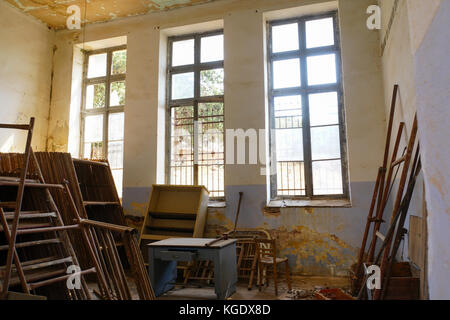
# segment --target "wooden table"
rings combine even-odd
[[[215,239],[195,238],[172,238],[148,244],[149,262],[149,276],[156,296],[159,296],[173,288],[177,273],[176,265],[178,261],[183,261],[188,262],[209,260],[214,262],[214,274],[215,292],[218,299],[225,299],[236,292],[237,275],[236,256],[236,239],[218,241],[210,246],[205,245]]]

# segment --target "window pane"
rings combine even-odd
[[[311,138],[312,160],[332,159],[336,159],[341,157],[340,150],[340,143],[339,126],[329,126],[327,127],[317,127],[311,128]]]
[[[224,60],[224,39],[223,35],[218,35],[214,36],[205,37],[201,38],[201,62],[203,63]]]
[[[276,129],[276,158],[278,162],[289,161],[303,161],[303,138],[302,129]]]
[[[107,55],[106,53],[102,53],[102,54],[91,55],[89,56],[88,67],[88,78],[102,77],[107,75],[106,74],[107,59]]]
[[[111,71],[113,75],[126,73],[127,50],[119,50],[121,51],[116,51],[112,53],[112,66]]]
[[[299,49],[298,27],[297,23],[290,24],[277,26],[272,27],[272,50],[274,53],[281,52],[297,50]]]
[[[313,48],[317,47],[333,45],[334,43],[334,35],[333,18],[328,18],[309,21],[306,22],[306,44],[307,48]]]
[[[339,124],[338,107],[338,97],[337,92],[331,92],[327,93],[313,94],[309,95],[310,113],[310,125],[313,126],[328,125],[335,124]]]
[[[103,115],[94,115],[92,116],[86,116],[85,120],[84,131],[84,151],[83,156],[86,158],[95,159],[99,159],[103,158]]]
[[[115,183],[119,198],[122,198],[123,184],[123,169],[115,169],[117,170],[112,170],[112,172],[113,178]]]
[[[85,119],[84,142],[95,142],[102,141],[103,139],[103,115],[93,115],[91,116],[86,116]]]
[[[108,145],[108,160],[112,169],[119,169],[123,168],[123,141],[120,141],[116,142],[109,142]]]
[[[307,58],[308,76],[308,85],[318,85],[323,84],[336,83],[336,63],[335,54],[327,54],[329,55],[312,56]]]
[[[85,143],[84,146],[84,152],[83,154],[84,158],[95,159],[103,159],[103,143],[101,142],[95,142],[91,143]]]
[[[313,191],[314,195],[338,195],[343,194],[341,160],[335,160],[333,161],[320,161],[312,163],[313,177]]]
[[[171,173],[170,184],[187,185],[193,185],[193,177],[194,154],[193,149],[194,117],[194,110],[192,106],[184,106],[182,107],[175,107],[171,109],[171,152],[170,159]]]
[[[304,162],[277,162],[277,195],[282,196],[302,196],[306,193],[305,189],[305,185]]]
[[[274,97],[274,102],[275,128],[279,129],[294,128],[302,128],[302,105],[301,96],[284,96],[282,97]]]
[[[172,65],[173,66],[178,66],[194,64],[194,39],[188,39],[190,40],[186,40],[173,42]]]
[[[224,194],[224,109],[222,103],[201,103],[199,106],[199,171],[199,185],[205,185],[210,192],[210,197],[222,197]]]
[[[212,70],[207,70],[201,71],[200,77],[201,79],[200,88],[201,92],[201,96],[205,96],[224,95],[224,69],[214,69]]]
[[[126,87],[125,81],[118,81],[116,82],[112,82],[111,84],[110,99],[110,107],[117,106],[121,106],[125,105],[125,101]]]
[[[86,88],[86,109],[91,109],[104,108],[105,106],[105,86],[104,82],[99,84],[89,85]]]
[[[172,77],[172,99],[177,99],[194,98],[194,72],[190,73],[174,74]]]
[[[108,137],[109,141],[112,141],[123,140],[124,136],[124,113],[120,112],[122,113],[111,113],[109,116],[109,120]]]
[[[274,80],[273,87],[276,89],[286,88],[293,87],[297,87],[301,85],[300,74],[300,59],[288,59],[290,60],[273,61],[273,82]]]

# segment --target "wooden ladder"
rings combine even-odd
[[[383,284],[381,289],[376,289],[373,295],[373,299],[377,300],[385,297],[392,267],[401,239],[405,232],[403,227],[408,211],[417,176],[421,169],[421,164],[419,154],[419,147],[417,147],[416,153],[413,162],[410,177],[405,196],[404,193],[416,140],[418,128],[417,121],[417,116],[415,116],[408,144],[404,153],[401,157],[397,159],[398,146],[401,138],[401,132],[399,131],[393,153],[386,185],[381,204],[376,217],[373,221],[376,224],[374,228],[368,256],[364,265],[380,265],[381,276],[383,280]],[[401,176],[399,181],[397,193],[395,199],[389,228],[386,235],[381,234],[380,230],[383,214],[389,198],[392,178],[392,172],[403,164]],[[359,291],[358,298],[363,298],[366,277],[365,276]],[[377,240],[381,240],[382,244],[376,258],[374,253],[377,244]],[[394,249],[391,252],[391,246],[394,238]],[[400,130],[404,125],[400,124]]]
[[[73,272],[68,274],[68,267],[72,265],[78,266],[79,264],[66,230],[78,229],[82,231],[79,224],[65,226],[49,189],[57,189],[63,192],[65,187],[59,184],[46,184],[38,163],[31,147],[31,142],[35,119],[31,118],[30,123],[26,125],[0,124],[0,128],[9,129],[16,129],[28,131],[25,151],[19,178],[13,177],[0,177],[0,188],[7,190],[3,195],[16,193],[15,201],[8,201],[0,202],[0,220],[3,232],[8,244],[0,246],[0,252],[7,250],[6,265],[0,267],[2,275],[1,298],[6,300],[10,286],[21,285],[24,292],[28,294],[35,289],[65,281],[74,276]],[[71,299],[91,299],[87,285],[84,279],[84,275],[96,272],[97,268],[93,267],[86,270],[78,271],[81,282],[81,288],[67,290]],[[37,178],[29,179],[31,158],[33,162]],[[29,254],[20,254],[25,250],[29,250],[33,248],[32,260],[21,261]],[[25,194],[30,196],[38,194],[31,199],[24,199]],[[93,257],[94,263],[97,267],[97,260]],[[27,209],[22,211],[25,202]],[[13,277],[14,273],[18,274]]]

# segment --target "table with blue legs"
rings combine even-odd
[[[149,276],[156,296],[159,296],[168,291],[174,288],[174,284],[177,274],[177,261],[189,262],[200,261],[212,261],[214,265],[214,275],[215,291],[217,298],[222,300],[227,298],[236,292],[237,275],[236,254],[236,239],[222,240],[207,246],[213,239],[195,238],[172,238],[148,244],[149,260]]]

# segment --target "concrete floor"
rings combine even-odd
[[[293,293],[288,291],[287,285],[282,279],[279,283],[278,288],[278,296],[275,296],[273,282],[271,280],[269,287],[263,286],[260,292],[255,284],[251,290],[248,290],[248,282],[243,281],[239,281],[237,285],[237,291],[228,300],[307,300],[314,299],[313,295],[315,290],[330,288],[339,288],[348,292],[350,288],[349,278],[323,277],[291,276],[292,282],[292,288],[294,292],[303,292],[303,296],[294,298]],[[160,300],[213,300],[217,299],[215,294],[213,285],[208,285],[205,282],[201,283],[190,283],[185,287],[178,285],[172,290],[157,298]],[[139,298],[134,281],[131,277],[128,277],[128,283],[132,294],[133,300],[139,300]],[[99,299],[94,292],[94,289],[97,290],[97,283],[88,283],[93,299]]]
[[[294,276],[292,279],[292,289],[298,291],[302,290],[307,294],[300,299],[313,299],[313,292],[318,289],[333,288],[340,288],[346,291],[350,288],[350,284],[348,278],[316,277],[308,277]],[[237,286],[237,292],[228,299],[233,300],[293,300],[292,294],[288,293],[287,284],[283,281],[279,283],[278,296],[275,296],[273,283],[267,287],[263,287],[260,292],[257,286],[253,286],[253,290],[248,290],[247,285],[244,281],[240,281]],[[203,284],[200,286],[192,283],[185,288],[179,285],[174,289],[157,298],[161,300],[215,300],[216,296],[214,292],[214,287]],[[133,299],[138,299],[137,293],[133,282],[130,278],[130,284],[133,294]]]

